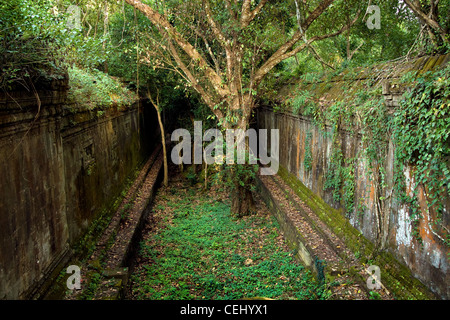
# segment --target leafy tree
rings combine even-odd
[[[426,28],[429,36],[435,46],[438,47],[443,44],[450,45],[450,37],[449,33],[450,29],[450,16],[449,18],[450,2],[447,0],[442,1],[436,0],[404,0],[405,4],[410,8]]]
[[[64,66],[62,63],[62,57],[57,53],[62,44],[64,30],[61,17],[57,17],[51,13],[51,7],[47,1],[43,0],[34,1],[26,0],[12,0],[0,3],[0,67],[1,71],[0,80],[0,88],[8,90],[12,90],[18,86],[22,86],[31,91],[35,91],[34,85],[40,77],[45,77],[52,74],[59,74],[64,71]]]
[[[355,24],[345,35],[341,35],[331,40],[334,46],[339,50],[340,56],[348,61],[354,59],[356,64],[372,64],[379,61],[384,61],[391,60],[406,55],[408,51],[413,44],[419,29],[417,22],[411,12],[403,5],[396,0],[387,0],[374,2],[380,7],[381,21],[381,29],[369,29],[365,23]],[[366,15],[364,20],[368,19],[368,15]]]
[[[365,14],[360,21],[338,36],[313,44],[313,50],[306,50],[300,53],[286,64],[287,76],[298,75],[306,73],[317,73],[322,70],[331,71],[352,66],[371,65],[378,62],[392,60],[406,55],[417,54],[410,49],[414,46],[421,50],[416,40],[420,31],[420,25],[412,11],[404,4],[396,0],[372,1],[364,1],[364,9],[371,4],[375,4],[380,7],[381,21],[381,29],[369,29],[365,23],[370,17],[370,13]],[[352,8],[350,3],[342,8],[342,16],[351,19],[352,13]]]
[[[187,2],[183,1],[150,1],[146,4],[138,0],[125,1],[140,11],[152,22],[153,26],[148,35],[154,44],[147,52],[156,65],[174,70],[196,90],[214,114],[223,129],[247,129],[260,90],[264,85],[264,79],[278,64],[302,51],[314,42],[335,36],[347,30],[359,16],[357,11],[350,21],[339,12],[343,4],[349,1],[322,0],[322,1],[301,1],[301,14],[297,25],[297,11],[293,1],[234,1],[196,0]],[[237,187],[233,197],[232,211],[241,215],[250,212],[252,197],[248,187],[242,186],[236,181]],[[355,7],[358,2],[350,1]]]

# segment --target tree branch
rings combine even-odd
[[[243,29],[247,27],[250,24],[263,8],[267,2],[267,0],[261,0],[253,11],[251,11],[251,0],[244,0],[243,7],[242,5],[241,24],[241,28]]]
[[[334,2],[334,0],[323,0],[316,8],[308,17],[304,22],[302,25],[302,29],[306,31],[313,22]]]
[[[210,3],[209,0],[203,0],[205,10],[207,19],[208,22],[211,27],[214,34],[221,44],[223,48],[224,48],[226,53],[227,67],[227,78],[231,80],[232,74],[232,63],[233,65],[232,57],[233,59],[232,49],[230,45],[230,42],[226,39],[225,35],[221,32],[213,18],[213,14],[210,7]]]
[[[207,20],[214,34],[225,49],[230,49],[230,44],[228,40],[227,40],[225,36],[218,27],[216,23],[213,18],[213,14],[211,10],[211,5],[209,1],[210,0],[203,0],[204,7],[206,14]]]
[[[185,25],[189,28],[198,36],[202,39],[204,43],[208,53],[214,64],[215,70],[218,75],[220,75],[221,74],[219,61],[217,59],[213,52],[205,35],[192,25]]]
[[[323,67],[327,66],[333,70],[335,70],[335,68],[331,65],[324,61],[324,60],[315,49],[312,45],[312,44],[308,46],[308,48],[315,58],[321,63]],[[303,31],[301,23],[301,16],[300,7],[297,0],[295,0],[296,9],[296,13],[297,23],[299,27],[299,31],[303,34],[303,38],[306,43],[307,41],[306,35]]]
[[[438,3],[438,1],[435,3],[431,0],[431,7],[430,16],[423,12],[421,8],[415,3],[414,3],[409,0],[404,0],[404,1],[411,10],[415,13],[417,17],[421,20],[427,25],[433,29],[438,32],[442,39],[445,43],[449,43],[449,39],[447,39],[447,34],[445,30],[441,27],[437,21],[431,18],[433,12],[436,12]]]
[[[169,49],[175,61],[180,68],[189,80],[192,86],[202,97],[211,110],[219,119],[223,118],[222,112],[218,109],[213,108],[216,104],[212,96],[207,92],[204,89],[200,84],[199,86],[198,80],[190,71],[182,60],[179,56],[177,51],[169,38]]]
[[[311,51],[317,60],[324,66],[326,66],[333,70],[335,70],[334,66],[333,66],[325,61],[316,50],[312,44],[311,43],[308,47]]]
[[[255,74],[256,83],[259,83],[266,74],[277,64],[282,61],[281,57],[285,56],[286,52],[291,49],[294,45],[304,37],[304,34],[309,26],[335,1],[333,0],[323,0],[316,8],[308,17],[301,26],[300,30],[299,30],[284,44],[271,56]]]
[[[225,6],[227,10],[230,15],[230,17],[231,17],[236,21],[238,20],[236,14],[232,9],[232,5],[230,1],[231,0],[225,0]]]
[[[349,24],[344,25],[341,29],[336,32],[319,36],[316,36],[311,38],[300,45],[297,48],[290,50],[302,37],[302,33],[298,32],[286,43],[279,48],[257,71],[254,77],[254,82],[256,88],[268,72],[279,63],[284,60],[288,58],[293,56],[315,41],[321,40],[339,35],[348,29],[356,22],[359,17],[360,11],[358,13],[353,21]]]
[[[225,97],[230,93],[227,87],[223,85],[221,77],[208,64],[202,55],[173,27],[167,19],[152,8],[138,0],[124,0],[128,3],[140,11],[154,24],[158,27],[160,31],[164,30],[190,58],[196,62],[201,69],[205,70],[205,74],[213,86],[215,90],[220,96]]]

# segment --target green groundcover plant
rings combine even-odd
[[[294,260],[293,253],[281,248],[276,240],[279,235],[278,224],[268,215],[255,215],[238,219],[230,213],[230,204],[219,201],[212,201],[210,196],[203,195],[191,201],[196,192],[192,189],[190,195],[172,198],[164,205],[157,207],[162,213],[165,228],[161,229],[141,244],[140,255],[149,262],[133,275],[133,294],[139,299],[238,299],[254,297],[264,297],[276,299],[326,299],[326,291],[315,279],[312,274]]]

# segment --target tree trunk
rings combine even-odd
[[[158,120],[160,126],[162,139],[163,154],[164,168],[164,172],[163,185],[167,187],[168,185],[168,167],[167,154],[165,137],[165,133],[163,124],[161,120],[160,111],[159,113],[159,108],[157,108]]]
[[[150,101],[156,110],[161,133],[162,144],[163,150],[164,172],[163,184],[164,186],[168,186],[168,167],[167,154],[165,136],[165,132],[163,123],[161,117],[159,105],[159,94],[157,94],[156,103],[155,102],[152,98],[150,94],[150,91],[148,91],[147,95]]]
[[[239,217],[247,216],[255,212],[255,206],[253,196],[251,191],[247,188],[241,186],[241,185],[237,184],[233,193],[232,194],[232,199],[231,212]]]
[[[435,42],[436,38],[433,33],[430,29],[432,29],[439,34],[443,42],[448,44],[450,41],[448,37],[448,30],[447,30],[439,24],[438,9],[437,5],[438,1],[431,1],[431,10],[428,14],[423,11],[423,7],[421,6],[420,2],[413,2],[410,0],[403,0],[407,5],[421,21],[425,23],[429,28],[429,33],[432,41]]]
[[[255,206],[252,192],[250,188],[254,183],[253,178],[245,176],[238,175],[237,170],[233,170],[232,177],[231,177],[234,184],[233,190],[231,194],[231,198],[232,202],[231,207],[231,213],[240,217],[246,216],[255,213]],[[234,129],[240,129],[245,132],[249,126],[250,115],[252,102],[251,98],[243,103],[247,107],[242,107],[241,110],[244,110],[244,113],[238,124]],[[245,152],[248,152],[249,148],[249,143],[248,139],[245,139]],[[241,164],[241,166],[251,166],[247,161],[245,164]],[[240,165],[235,163],[234,166]],[[237,152],[236,147],[234,152]],[[243,182],[243,187],[240,182]]]

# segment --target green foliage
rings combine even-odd
[[[101,273],[95,272],[90,275],[89,279],[89,283],[87,287],[83,292],[79,299],[82,300],[92,300],[94,297],[97,290],[102,279]]]
[[[82,68],[96,68],[107,71],[108,60],[114,48],[110,33],[110,17],[120,10],[122,6],[117,1],[111,0],[99,1],[77,0],[76,2],[69,0],[48,0],[58,12],[58,16],[61,16],[64,21],[64,35],[62,53],[66,62],[71,66],[75,65]],[[80,28],[73,28],[67,29],[66,22],[69,17],[66,11],[70,5],[76,5],[80,10]]]
[[[147,37],[143,33],[150,29],[150,22],[144,15],[139,12],[134,13],[132,6],[125,6],[122,11],[117,11],[111,16],[109,28],[109,33],[111,45],[111,50],[108,56],[108,70],[112,75],[120,77],[136,85],[137,75],[139,71],[139,76],[143,81],[144,86],[147,80],[155,75],[153,66],[146,63],[140,63],[138,69],[138,55],[145,55],[145,48],[149,46],[148,42],[146,41]]]
[[[229,163],[225,163],[223,167],[222,172],[219,173],[223,179],[222,181],[229,190],[231,192],[244,188],[246,190],[255,191],[255,180],[257,172],[260,167],[256,164],[250,164],[250,159],[254,159],[254,155],[248,152],[247,148],[244,152],[244,157],[245,161],[242,165],[238,163],[238,154],[237,150],[235,143],[231,146],[234,150],[234,164]],[[224,145],[228,147],[225,140]]]
[[[194,170],[193,166],[190,166],[186,172],[186,177],[188,180],[190,185],[193,186],[198,182],[198,177]]]
[[[306,136],[305,143],[305,149],[304,166],[306,171],[310,171],[312,168],[312,160],[313,162],[312,155],[312,132],[308,132]]]
[[[361,119],[361,125],[363,136],[362,141],[365,146],[364,154],[368,160],[370,170],[371,169],[378,168],[378,164],[383,164],[387,149],[387,143],[388,139],[387,135],[390,131],[387,113],[387,108],[383,100],[379,95],[372,91],[369,91],[369,95],[365,98],[357,100],[357,110]]]
[[[44,0],[33,1],[29,0],[9,0],[0,2],[0,88],[9,90],[13,90],[19,85],[29,89],[33,82],[41,77],[45,77],[49,74],[60,74],[64,72],[64,66],[61,62],[61,57],[56,54],[63,38],[62,19],[51,14],[51,7],[48,1]]]
[[[413,52],[416,55],[421,55],[425,54],[429,55],[433,55],[437,53],[445,53],[450,51],[450,42],[449,44],[450,37],[449,33],[450,27],[450,20],[449,16],[450,8],[450,0],[442,0],[435,3],[436,7],[432,17],[440,27],[446,34],[447,43],[444,42],[439,31],[432,28],[425,28],[418,36]],[[419,1],[419,6],[426,15],[430,9],[429,1]]]
[[[330,164],[326,172],[324,186],[324,190],[331,189],[334,201],[342,203],[346,213],[353,213],[354,209],[355,193],[355,173],[354,175],[356,159],[345,159],[338,142],[336,140],[333,145],[331,158],[330,159]]]
[[[225,177],[229,177],[227,186],[233,191],[238,185],[245,188],[252,190],[250,191],[255,191],[254,179],[256,178],[256,174],[258,170],[258,166],[249,164],[230,164],[225,166],[224,173]]]
[[[236,191],[240,192],[243,190],[251,191],[251,192],[255,191],[255,179],[259,168],[259,164],[250,164],[256,162],[257,158],[249,151],[247,145],[243,153],[244,163],[238,163],[238,148],[236,142],[229,146],[224,138],[223,143],[224,157],[227,153],[227,148],[231,148],[233,151],[233,163],[229,162],[225,158],[223,164],[222,164],[215,168],[218,169],[214,174],[212,179],[214,183],[225,187],[231,193]]]
[[[350,37],[345,33],[329,41],[333,43],[332,51],[337,50],[340,57],[345,60],[347,59],[347,45],[350,45],[349,49],[352,51],[359,48],[352,58],[352,65],[371,64],[381,61],[388,61],[406,55],[413,44],[418,33],[421,28],[412,12],[396,0],[387,0],[383,1],[372,2],[380,7],[381,21],[381,29],[369,29],[366,25],[366,20],[356,24],[351,30]],[[364,5],[362,14],[364,15],[365,7]]]
[[[106,61],[111,49],[108,41],[104,38],[85,37],[80,30],[74,29],[69,34],[70,36],[66,39],[64,55],[66,62],[70,65],[75,65],[84,68],[100,68],[102,64]]]
[[[84,107],[87,107],[92,110],[98,108],[106,108],[114,105],[120,107],[128,106],[135,102],[137,98],[136,94],[130,91],[119,81],[96,69],[81,69],[75,66],[69,69],[70,88],[68,96],[69,100],[69,103],[75,103]]]
[[[292,252],[285,251],[276,243],[279,236],[278,224],[268,216],[253,216],[237,220],[230,214],[230,206],[226,203],[213,201],[210,195],[199,195],[197,190],[191,190],[196,196],[194,203],[184,192],[180,191],[164,206],[164,216],[168,216],[168,211],[173,211],[172,223],[150,237],[146,242],[142,243],[140,253],[144,258],[151,259],[151,264],[146,265],[141,272],[133,275],[133,293],[140,299],[239,299],[260,296],[271,298],[292,299],[317,299],[326,298],[321,287],[314,279],[312,274],[294,261]]]
[[[372,300],[382,300],[381,296],[378,292],[372,291],[370,291],[369,294],[369,299]]]
[[[438,220],[442,217],[443,203],[450,193],[449,185],[450,181],[450,165],[448,161],[450,154],[450,105],[449,101],[450,93],[449,84],[450,65],[434,73],[428,72],[419,76],[411,83],[412,75],[404,78],[413,89],[405,93],[399,107],[395,112],[392,122],[394,138],[396,149],[395,153],[396,161],[396,192],[403,203],[409,203],[411,207],[413,220],[420,218],[419,207],[417,201],[418,185],[426,185],[427,203],[429,208],[434,208],[438,214]],[[414,197],[409,196],[406,191],[404,171],[407,164],[414,164]]]
[[[105,60],[109,52],[109,43],[106,38],[98,37],[92,37],[85,35],[81,29],[69,28],[67,22],[66,6],[59,7],[60,3],[56,4],[50,0],[39,0],[35,1],[27,0],[9,0],[0,4],[1,17],[0,22],[0,65],[2,72],[0,78],[0,88],[11,90],[19,84],[27,88],[33,83],[37,83],[41,77],[47,78],[66,73],[67,65],[73,65],[85,68],[99,67]]]
[[[345,167],[341,169],[343,183],[342,188],[342,196],[343,204],[345,211],[350,214],[354,212],[355,192],[355,167],[356,159],[345,159],[346,165]]]
[[[297,114],[304,108],[314,107],[313,103],[311,100],[312,97],[310,92],[307,90],[301,90],[303,91],[299,91],[292,101],[293,109],[293,114]]]
[[[298,99],[292,99],[303,103],[295,108],[303,110],[303,114],[311,116],[316,124],[322,127],[326,124],[333,127],[333,143],[330,160],[325,176],[324,188],[332,191],[333,199],[341,204],[348,213],[353,212],[355,208],[354,190],[355,186],[355,171],[356,159],[344,159],[340,142],[339,131],[343,128],[353,133],[357,131],[360,135],[363,147],[362,151],[357,157],[363,156],[367,165],[369,177],[373,182],[376,189],[375,200],[383,203],[391,192],[387,190],[386,175],[386,159],[388,152],[388,142],[391,136],[395,146],[394,170],[395,178],[395,193],[402,204],[407,204],[410,209],[410,216],[413,227],[413,234],[420,241],[417,227],[422,217],[418,201],[418,185],[426,186],[426,190],[428,207],[437,213],[437,219],[431,227],[438,233],[445,234],[440,239],[447,244],[445,229],[439,226],[442,219],[443,205],[449,194],[450,171],[449,158],[450,153],[449,80],[450,67],[448,66],[438,71],[427,72],[418,76],[414,73],[408,73],[403,77],[401,85],[411,88],[405,92],[399,107],[390,115],[381,95],[379,82],[373,79],[364,83],[364,87],[323,109],[316,105],[311,108],[303,108],[307,103],[304,91],[300,91]],[[413,195],[408,195],[404,171],[407,165],[412,165],[411,175],[414,182]],[[358,73],[351,69],[345,70],[344,77],[350,80]],[[356,210],[361,213],[365,210],[364,206],[360,201]],[[308,94],[309,99],[314,99],[313,94]]]
[[[348,126],[352,119],[350,110],[352,110],[345,101],[337,101],[327,109],[326,108],[324,119],[333,127],[333,138],[330,162],[325,175],[324,190],[331,189],[334,201],[341,202],[345,198],[344,206],[348,209],[353,209],[353,202],[349,200],[353,198],[353,192],[347,194],[346,192],[353,191],[351,187],[353,185],[353,181],[348,181],[345,179],[353,179],[351,168],[345,166],[346,160],[343,153],[340,138],[340,131],[344,123]]]
[[[335,1],[333,8],[322,18],[332,20],[326,23],[317,24],[316,28],[320,28],[322,32],[331,25],[347,24],[348,20],[357,9],[361,9],[360,19],[351,27],[350,31],[329,39],[313,43],[314,51],[327,63],[333,67],[333,69],[321,63],[312,50],[304,50],[292,58],[283,63],[283,75],[286,79],[311,73],[319,74],[324,71],[331,72],[338,69],[343,65],[353,67],[367,65],[372,65],[377,62],[393,60],[406,55],[415,43],[417,48],[415,54],[427,52],[432,54],[437,49],[430,45],[429,51],[424,51],[424,46],[429,42],[417,43],[416,39],[420,31],[420,24],[412,12],[403,4],[396,0],[385,0],[371,3],[380,6],[381,18],[381,29],[369,29],[366,24],[368,15],[364,21],[363,18],[368,2],[363,3],[348,1]],[[444,13],[448,11],[450,1],[441,1],[441,19],[448,19]],[[449,49],[438,50],[445,53]],[[349,57],[348,53],[353,54]]]
[[[325,176],[324,189],[332,189],[332,193],[334,201],[340,202],[341,198],[342,174],[344,157],[341,149],[339,143],[335,137],[334,139],[334,145],[332,149],[332,153],[330,159],[330,163],[327,169],[326,175]],[[339,144],[336,146],[335,144]],[[337,137],[337,135],[334,136]]]

